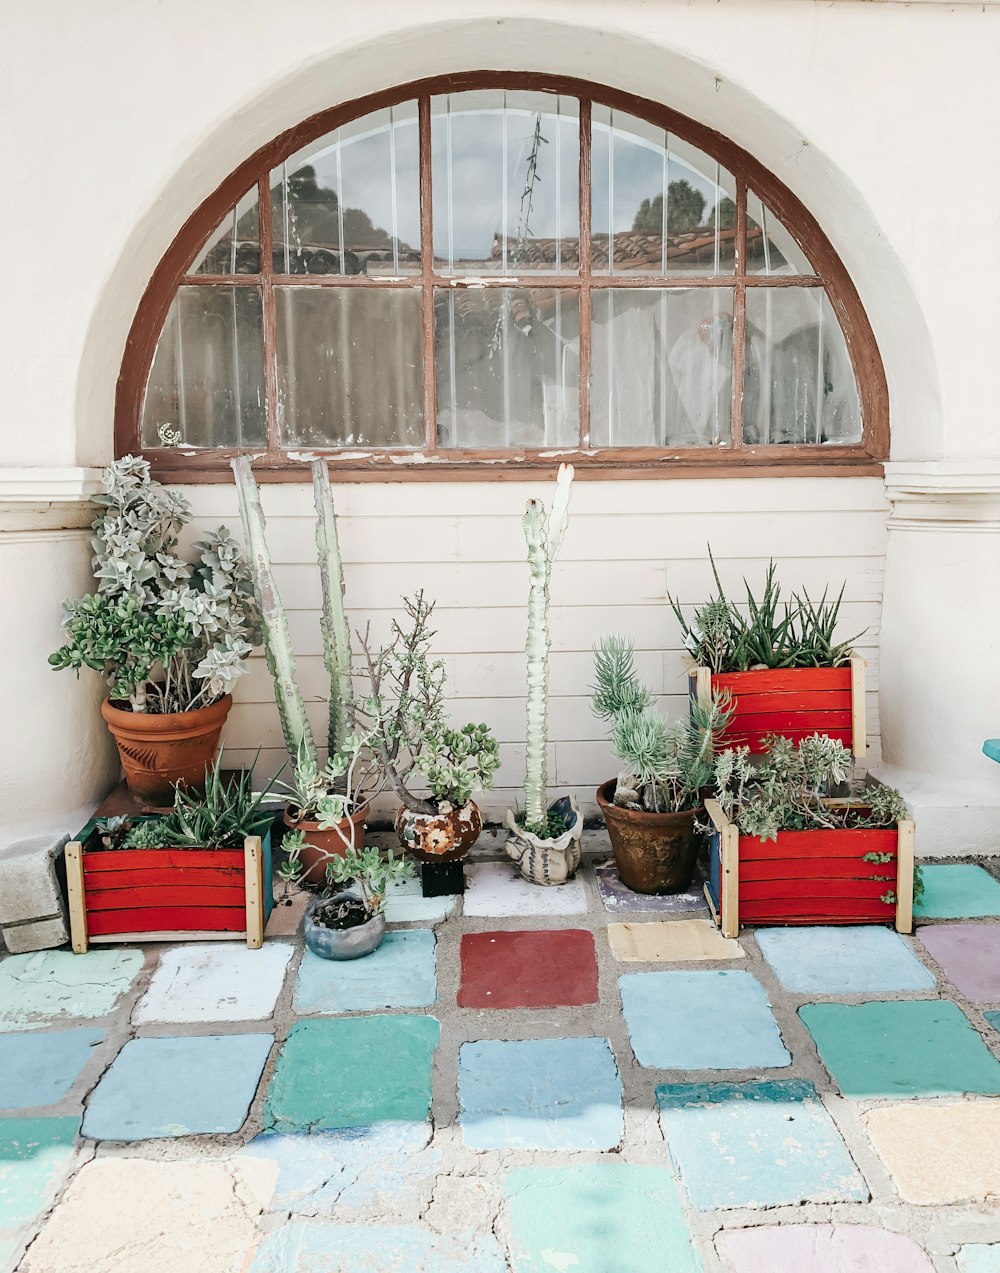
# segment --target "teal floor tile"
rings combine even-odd
[[[990,1025],[1000,1033],[1000,1011],[996,1010],[992,1010],[984,1012],[984,1016]]]
[[[1000,1094],[1000,1065],[956,1004],[943,1000],[878,1001],[857,1005],[828,1003],[804,1005],[799,1014],[815,1040],[820,1057],[845,1097],[885,1096],[902,1097],[971,1093]]]
[[[763,987],[750,972],[709,970],[648,972],[623,975],[619,980],[624,1013],[633,1050],[640,1065],[666,1069],[692,1070],[785,1067],[791,1062]]]
[[[690,1204],[701,1210],[792,1205],[804,1202],[867,1201],[869,1192],[832,1119],[809,1082],[797,1078],[735,1084],[670,1084],[655,1089],[668,1151]]]
[[[794,993],[830,995],[929,990],[935,987],[935,977],[919,960],[900,935],[886,928],[868,926],[828,927],[758,929],[754,934],[764,956],[784,988]]]
[[[282,1046],[267,1095],[264,1126],[281,1131],[358,1127],[385,1121],[425,1122],[429,1114],[433,1055],[441,1032],[437,1019],[419,1015],[377,1016],[304,1020],[296,1024]]]
[[[466,1146],[477,1149],[504,1148],[552,1150],[613,1150],[624,1134],[621,1080],[607,1039],[586,1037],[536,1040],[488,1040],[463,1044],[459,1053],[460,1121]]]
[[[932,864],[923,866],[924,896],[914,907],[914,918],[974,918],[1000,916],[1000,882],[982,867],[972,864]]]
[[[83,1135],[98,1140],[133,1141],[208,1133],[231,1133],[239,1130],[246,1118],[274,1039],[270,1033],[173,1037],[143,1037],[129,1041],[91,1094],[84,1117]]]
[[[433,1004],[437,995],[435,964],[435,935],[431,930],[417,930],[387,933],[380,947],[370,955],[350,961],[334,961],[321,958],[306,950],[299,968],[293,1004],[298,1013],[316,1015],[392,1008],[421,1007]]]
[[[590,1164],[560,1168],[526,1168],[505,1173],[504,1185],[509,1201],[514,1273],[553,1273],[554,1269],[577,1273],[645,1273],[657,1268],[674,1273],[699,1273],[703,1266],[693,1247],[674,1181],[667,1169],[625,1164]]]
[[[28,1223],[51,1202],[70,1165],[79,1128],[79,1118],[12,1118],[0,1120],[0,1228],[13,1229]]]
[[[93,1049],[103,1037],[99,1030],[82,1028],[53,1031],[0,1034],[0,1109],[26,1109],[54,1104],[65,1096],[89,1059]]]
[[[65,951],[46,951],[5,957],[0,963],[0,1031],[17,1031],[41,1028],[73,1018],[97,1018],[111,1013],[143,965],[143,954],[136,950],[93,950],[82,956]]]
[[[251,1273],[383,1273],[506,1273],[507,1265],[497,1239],[491,1234],[472,1236],[468,1234],[442,1235],[412,1226],[341,1225],[319,1222],[293,1221],[267,1235],[258,1247],[251,1266]]]

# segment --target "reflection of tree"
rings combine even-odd
[[[693,230],[701,224],[706,202],[706,197],[685,179],[669,182],[667,194],[667,223],[669,232],[683,232]],[[663,197],[660,193],[651,200],[644,198],[635,216],[632,228],[633,232],[640,232],[661,234],[663,229]]]
[[[340,225],[341,213],[337,192],[318,183],[314,166],[306,165],[289,175],[286,186],[290,228],[292,241],[305,245],[338,248],[340,244]],[[344,247],[392,247],[392,237],[387,231],[375,226],[364,209],[345,207],[342,212]],[[272,207],[277,230],[282,224],[281,187],[272,191]]]

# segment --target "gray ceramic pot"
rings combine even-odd
[[[349,893],[332,898],[315,898],[307,908],[304,919],[304,934],[307,947],[319,957],[332,960],[350,960],[372,954],[382,942],[386,929],[385,914],[380,912],[364,924],[341,930],[330,929],[313,921],[315,911],[342,896],[355,897],[355,894]]]

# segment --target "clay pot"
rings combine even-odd
[[[542,839],[518,826],[513,811],[508,810],[503,821],[509,832],[505,847],[506,854],[517,863],[522,877],[530,882],[542,885],[561,885],[573,876],[581,860],[581,844],[583,821],[575,797],[563,797],[549,806],[549,811],[561,813],[567,820],[567,829],[556,839]]]
[[[205,770],[215,759],[223,726],[232,706],[232,696],[227,694],[215,704],[192,711],[169,714],[137,712],[122,709],[105,700],[101,707],[102,715],[117,744],[128,788],[143,804],[154,806],[173,805],[173,786],[180,783],[193,792],[203,792],[205,783]]]
[[[604,817],[621,880],[632,891],[644,894],[667,894],[683,892],[691,885],[697,850],[694,828],[695,810],[672,813],[650,813],[619,807],[612,803],[617,780],[611,779],[597,790],[597,802]]]
[[[335,901],[337,897],[328,898],[320,897],[314,899],[307,908],[303,922],[305,941],[309,950],[319,957],[332,960],[348,960],[363,957],[374,952],[382,942],[386,929],[386,918],[383,912],[378,913],[365,923],[351,928],[341,929],[332,929],[315,922],[313,917],[317,910]],[[348,893],[339,896],[354,896]]]
[[[403,806],[398,811],[395,820],[395,828],[403,848],[423,862],[447,862],[456,861],[466,856],[482,830],[482,817],[475,803],[470,801],[460,808],[434,814],[417,813]]]
[[[350,816],[340,821],[337,828],[321,830],[318,822],[300,818],[292,806],[287,806],[283,815],[284,826],[291,830],[302,830],[305,834],[307,843],[303,847],[299,855],[299,861],[305,869],[300,882],[312,885],[323,885],[326,879],[326,867],[330,855],[345,857],[353,837],[353,846],[359,853],[365,848],[365,822],[369,809],[367,802]]]

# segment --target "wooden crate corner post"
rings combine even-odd
[[[258,836],[247,836],[244,841],[246,904],[246,944],[249,949],[259,949],[263,944],[265,919],[262,839]]]
[[[720,852],[719,902],[717,921],[721,927],[722,935],[728,938],[736,938],[739,932],[739,832],[737,827],[730,822],[717,800],[710,799],[705,801],[705,808],[719,836]]]
[[[72,948],[75,954],[87,953],[88,948],[88,937],[83,860],[83,849],[80,841],[70,841],[65,847],[65,858],[68,904]]]
[[[896,912],[895,927],[898,932],[908,934],[913,931],[913,909],[915,837],[915,823],[909,819],[901,819],[897,824],[898,843],[897,854]]]
[[[861,759],[866,755],[867,741],[866,700],[865,696],[866,662],[864,658],[853,653],[850,660],[851,669],[852,753],[856,759]]]

